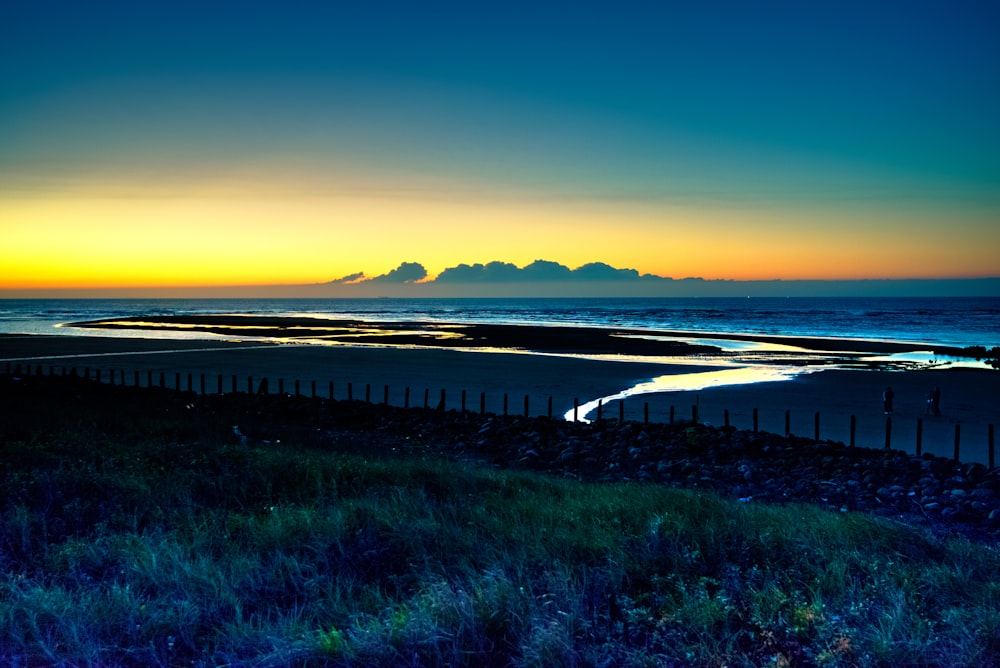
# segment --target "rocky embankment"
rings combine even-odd
[[[861,511],[993,542],[1000,538],[1000,470],[928,455],[917,457],[899,451],[852,448],[843,444],[685,423],[670,424],[605,421],[598,424],[576,424],[556,419],[488,415],[418,408],[405,409],[356,401],[334,401],[284,395],[200,395],[163,389],[112,387],[77,378],[16,378],[0,375],[0,399],[9,410],[0,437],[26,438],[35,425],[48,425],[55,419],[78,420],[74,415],[127,414],[139,419],[158,419],[166,414],[197,423],[201,428],[250,447],[281,447],[295,443],[374,456],[446,456],[491,467],[528,469],[588,481],[632,481],[711,490],[747,503],[802,502],[821,505],[835,512]]]
[[[587,481],[631,481],[710,490],[747,503],[801,502],[821,505],[835,512],[861,511],[933,528],[937,532],[959,532],[977,539],[1000,540],[1000,470],[928,455],[918,457],[899,451],[848,447],[844,444],[686,423],[670,424],[605,421],[599,424],[575,424],[560,420],[488,415],[421,409],[404,409],[353,402],[334,402],[325,408],[312,438],[324,447],[347,448],[362,453],[401,455],[441,454],[486,466],[534,470]],[[248,428],[272,440],[280,438],[280,425],[271,418],[282,411],[255,413],[265,421]]]

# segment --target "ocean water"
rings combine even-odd
[[[70,322],[118,317],[231,313],[277,316],[308,315],[333,318],[352,318],[381,321],[461,322],[622,327],[702,333],[723,333],[826,337],[923,343],[930,346],[969,346],[1000,347],[1000,297],[934,298],[666,298],[612,299],[608,298],[536,299],[52,299],[36,300],[0,299],[0,333],[75,334],[149,337],[150,333],[85,331],[66,326]],[[187,333],[162,333],[163,337],[213,336]]]

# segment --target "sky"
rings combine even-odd
[[[327,284],[342,291],[366,282],[428,284],[461,268],[503,263],[523,269],[540,260],[574,270],[597,263],[638,276],[738,280],[975,279],[1000,275],[1000,4],[993,2],[436,2],[11,2],[0,5],[0,295],[34,290]]]

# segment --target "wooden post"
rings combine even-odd
[[[384,387],[383,404],[388,406],[389,402],[389,386],[387,383]]]
[[[188,372],[187,377],[187,391],[192,393],[193,389],[193,374]]]
[[[954,450],[953,460],[959,461],[960,457],[960,424],[955,424]]]
[[[100,383],[101,381],[101,369],[97,368],[95,372],[96,383]]]
[[[481,415],[485,414],[486,406],[486,394],[484,390],[480,395],[480,413]]]
[[[724,426],[729,429],[730,423],[729,411],[728,409],[724,409]]]
[[[648,424],[649,420],[649,406],[648,402],[644,402],[644,414],[643,412],[644,417],[643,420],[644,424]]]
[[[850,432],[849,445],[854,448],[856,439],[856,416],[851,414],[850,419]]]
[[[284,379],[279,377],[278,382],[278,394],[281,396],[285,395],[284,390]]]
[[[814,420],[815,424],[815,429],[814,440],[819,442],[820,438],[820,412],[816,411]]]
[[[529,396],[527,393],[524,398],[524,415],[525,417],[529,417]]]
[[[440,399],[438,409],[444,411],[446,406],[446,390],[442,387],[440,395]]]
[[[619,401],[619,423],[623,423],[624,421],[624,399],[620,400]]]
[[[165,388],[165,372],[160,371],[160,375],[159,380],[159,384],[161,388]]]
[[[785,433],[786,437],[790,435],[790,409],[786,409],[785,414]]]
[[[347,388],[348,401],[352,401],[353,399],[353,383],[348,381]]]
[[[553,414],[553,400],[552,395],[548,397],[547,411],[547,415],[549,419],[551,419]]]
[[[404,408],[409,408],[410,388],[409,386],[406,386],[404,392]]]
[[[759,429],[759,419],[758,421],[759,413],[758,408],[753,408],[753,433],[757,433]]]
[[[922,453],[922,419],[918,418],[917,421],[915,454],[919,457]]]
[[[367,403],[371,403],[371,387],[370,383],[366,383],[365,398],[365,402]]]
[[[675,421],[675,406],[671,405],[670,407],[669,414],[669,424],[673,425]]]
[[[217,388],[217,392],[219,395],[223,394],[223,376],[222,374],[218,374],[217,382],[218,382]]]
[[[425,388],[424,396],[424,400],[423,404],[425,409],[429,407],[429,388]]]
[[[297,379],[294,382],[294,395],[297,397],[301,396],[300,387],[300,381],[301,380]]]
[[[311,380],[311,396],[314,400],[317,396],[317,384],[316,380]]]
[[[573,419],[574,422],[578,422],[578,418],[579,400],[578,398],[574,398]]]
[[[231,379],[232,383],[232,392],[234,395],[237,391],[237,383],[238,385],[237,375],[233,374]]]
[[[138,370],[134,370],[134,386],[139,388],[140,384],[140,375]],[[73,375],[75,376],[76,375],[75,371],[75,367]]]
[[[253,391],[253,380],[252,376],[248,376],[247,381],[247,393],[252,395]]]
[[[884,449],[889,450],[891,445],[892,419],[891,415],[886,417],[885,442]]]
[[[115,382],[115,371],[116,370],[113,369],[109,370],[109,384],[114,386]]]
[[[599,402],[597,408],[597,413],[596,422],[599,423],[601,422],[602,416],[603,400],[599,400]]]
[[[206,381],[205,374],[201,372],[200,377],[200,392],[203,397],[206,393]]]
[[[989,423],[988,428],[988,464],[990,469],[995,468],[995,456],[994,433],[994,425]]]
[[[461,412],[464,413],[466,412],[466,403],[467,393],[466,389],[462,389],[461,394]]]
[[[328,397],[330,401],[334,401],[334,382],[329,380],[328,385]]]
[[[508,394],[504,392],[503,401],[503,416],[507,416],[508,414]]]

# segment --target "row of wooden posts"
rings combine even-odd
[[[995,468],[994,424],[988,424],[988,468]],[[923,420],[917,419],[915,453],[919,457],[922,453]],[[111,369],[108,375],[108,382],[114,386],[118,375],[120,385],[126,385],[126,371]],[[960,457],[961,425],[955,424],[953,457],[957,462]],[[890,449],[892,436],[892,416],[888,414],[886,418],[884,449]],[[849,445],[853,448],[856,444],[856,415],[850,415]],[[820,441],[821,413],[816,411],[814,418],[814,440]],[[257,383],[257,394],[269,394],[268,380],[265,376]],[[791,435],[791,411],[786,409],[784,424],[786,437]],[[759,411],[755,407],[752,412],[752,431],[759,432]],[[206,374],[202,373],[199,379],[199,390],[202,395],[207,394]],[[12,370],[11,363],[7,362],[6,374],[22,375],[22,367],[18,364]],[[625,400],[618,400],[618,421],[624,422]],[[459,410],[467,412],[467,391],[462,389]],[[526,418],[530,415],[530,395],[524,395],[523,414]],[[188,373],[186,379],[186,391],[194,392],[194,374]],[[224,394],[224,374],[218,374],[216,393]],[[599,401],[596,411],[596,422],[600,423],[604,419],[603,403]],[[61,367],[61,375],[81,376],[75,366],[68,371],[66,367]],[[182,391],[182,373],[175,373],[174,390]],[[486,411],[486,393],[481,391],[479,412],[483,415]],[[699,420],[699,406],[695,403],[692,407],[692,422],[696,424]],[[365,403],[372,403],[371,384],[365,384]],[[231,375],[231,392],[235,394],[238,390],[238,375]],[[254,394],[254,378],[247,375],[247,394]],[[347,401],[354,401],[353,383],[347,382]],[[404,394],[404,408],[410,408],[410,388],[406,386]],[[423,407],[430,408],[430,388],[424,390]],[[442,388],[437,408],[445,409],[446,391]],[[643,423],[649,423],[649,405],[647,401],[643,405]],[[133,386],[140,387],[141,371],[135,370],[133,374]],[[161,371],[158,378],[158,386],[166,389],[166,373]],[[553,418],[553,398],[549,396],[547,408],[547,418]],[[150,369],[147,373],[147,387],[154,387],[154,372]],[[390,385],[384,385],[383,404],[389,404]],[[302,396],[300,380],[294,380],[294,396]],[[574,398],[573,421],[578,421],[579,400]],[[669,409],[669,424],[675,424],[675,406],[671,405]],[[508,416],[508,393],[503,395],[503,415]],[[277,394],[285,394],[284,379],[278,379]],[[334,381],[328,383],[328,399],[334,400]],[[725,429],[730,427],[729,410],[725,409],[723,415]],[[312,397],[317,398],[317,382],[312,380],[310,392]],[[97,382],[102,382],[102,370],[97,368],[94,377]],[[35,375],[44,375],[44,366],[38,365],[35,369]],[[91,373],[89,366],[83,370],[82,377],[90,379]],[[32,367],[28,364],[24,372],[29,377],[32,373]],[[49,366],[49,375],[56,375],[56,366]]]

